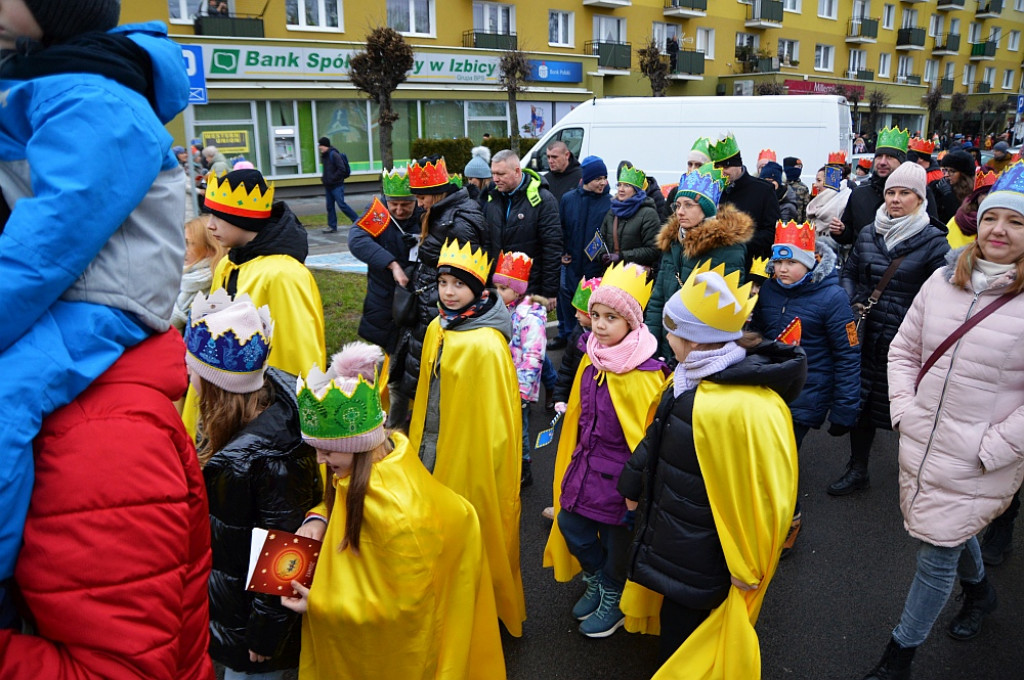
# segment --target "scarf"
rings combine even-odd
[[[979,258],[975,258],[971,278],[972,287],[975,293],[980,293],[993,288],[1003,288],[1013,283],[1016,277],[1016,263],[1004,264],[995,263]]]
[[[586,351],[593,365],[600,371],[609,371],[616,374],[623,374],[633,370],[653,355],[657,349],[658,341],[649,331],[645,324],[641,324],[638,328],[631,330],[618,345],[609,347],[600,343],[592,332],[587,340]]]
[[[481,316],[495,305],[497,298],[491,297],[488,290],[485,289],[479,298],[470,303],[464,307],[457,310],[448,310],[439,300],[438,307],[443,329],[450,330],[456,328],[472,318]]]
[[[697,350],[691,351],[684,361],[679,363],[675,368],[673,391],[675,397],[679,397],[683,392],[697,387],[703,378],[719,372],[743,360],[747,355],[746,350],[731,341],[726,343],[720,348],[712,350]]]
[[[956,212],[954,218],[957,226],[963,235],[968,236],[977,236],[977,216],[978,208],[983,198],[991,191],[991,186],[986,186],[978,189],[969,194],[961,203]]]
[[[624,219],[628,219],[637,213],[647,196],[643,191],[636,191],[638,192],[625,201],[620,201],[615,198],[611,199],[611,211],[614,216]]]
[[[927,213],[927,200],[925,199],[914,213],[898,218],[890,218],[886,212],[884,203],[876,210],[875,223],[875,232],[882,236],[887,250],[891,253],[897,245],[905,241],[919,233],[930,224],[930,218]]]

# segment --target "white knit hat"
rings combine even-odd
[[[909,189],[919,196],[924,201],[927,197],[927,173],[923,167],[916,163],[910,162],[905,162],[898,166],[888,177],[885,184],[885,190],[895,187],[900,187]]]

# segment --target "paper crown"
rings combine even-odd
[[[576,291],[572,296],[572,306],[586,314],[590,313],[586,310],[590,309],[590,297],[601,283],[601,277],[596,275],[593,279],[582,278],[576,286]]]
[[[757,161],[759,162],[763,160],[774,162],[777,162],[777,156],[775,151],[771,149],[762,149],[759,153]]]
[[[495,276],[496,282],[498,275],[507,279],[524,283],[528,282],[533,263],[533,259],[524,253],[520,252],[501,252],[499,256]]]
[[[891,128],[887,127],[880,130],[876,144],[876,153],[878,148],[891,148],[899,150],[905,153],[907,151],[910,134],[908,129]]]
[[[642,191],[646,182],[646,177],[645,172],[631,165],[626,165],[619,171],[618,182],[628,184],[633,186]]]
[[[450,175],[449,180],[450,183],[460,189],[464,186],[464,182],[463,178],[461,174],[455,173],[457,174]]]
[[[374,381],[371,386],[360,374],[356,379],[356,385],[350,393],[338,386],[336,381],[314,364],[305,380],[300,376],[297,381],[297,400],[301,430],[304,437],[319,440],[343,440],[371,433],[383,425],[386,416],[381,406],[380,383],[375,371]],[[326,383],[326,390],[318,397],[310,385]],[[329,444],[320,448],[333,449]],[[369,442],[367,448],[371,448],[375,443]]]
[[[814,253],[815,248],[815,228],[810,222],[798,223],[792,220],[784,223],[780,220],[776,225],[773,252],[775,246],[790,246],[805,251]],[[789,256],[783,255],[781,260]]]
[[[706,163],[694,171],[685,173],[681,176],[676,197],[685,196],[702,204],[705,214],[714,214],[715,210],[707,210],[707,204],[716,209],[724,189],[728,181],[723,172],[711,163]]]
[[[1010,166],[1000,175],[992,186],[990,195],[1002,191],[1024,194],[1024,162],[1018,162]]]
[[[219,289],[207,296],[197,295],[190,310],[184,338],[187,354],[194,360],[218,373],[253,376],[261,373],[270,353],[273,324],[268,306],[256,308],[247,294],[243,293],[232,299],[225,289]],[[242,330],[234,327],[242,322],[248,327]],[[239,315],[217,313],[237,310]]]
[[[735,137],[730,132],[716,142],[709,143],[709,154],[712,162],[717,163],[732,157],[740,153]]]
[[[647,271],[634,263],[620,262],[608,268],[600,280],[599,287],[613,287],[621,290],[628,294],[639,303],[641,309],[645,308],[652,294],[653,282],[649,280]]]
[[[914,138],[908,141],[908,149],[912,150],[916,152],[930,156],[934,152],[935,146],[934,142],[919,138]]]
[[[986,186],[991,186],[995,184],[999,176],[994,171],[984,172],[980,167],[976,171],[974,189],[976,190]]]
[[[768,258],[753,257],[749,273],[750,275],[766,279],[771,278],[767,271],[767,264],[770,262]]]
[[[865,157],[858,160],[858,167],[866,170],[870,170],[872,166],[872,161],[868,158]]]
[[[699,137],[694,143],[690,151],[697,151],[710,158],[710,153],[709,149],[710,139],[706,137]]]
[[[244,183],[239,182],[233,190],[224,175],[219,178],[215,175],[211,175],[209,179],[204,202],[206,206],[221,212],[241,217],[261,219],[270,217],[273,203],[274,187],[273,183],[268,183],[268,188],[265,194],[261,191],[259,185],[255,185],[251,192],[247,192]]]
[[[734,270],[726,276],[724,262],[712,269],[709,260],[704,260],[689,276],[678,293],[688,311],[701,322],[716,329],[727,332],[736,332],[742,329],[754,307],[757,297],[751,295],[752,282],[740,285],[740,270]],[[721,300],[721,295],[718,291],[708,292],[706,283],[701,280],[701,275],[713,271],[722,277],[735,302]]]
[[[827,165],[824,170],[825,175],[824,186],[840,192],[842,186],[844,170],[837,166],[833,165]]]
[[[382,187],[382,192],[386,197],[395,198],[414,198],[410,190],[408,171],[401,171],[396,168],[390,171],[384,170],[381,177]]]
[[[483,248],[476,250],[471,247],[470,242],[465,242],[460,248],[457,238],[445,242],[438,257],[437,266],[451,266],[469,272],[482,283],[486,282],[490,272],[491,264],[489,258]]]
[[[828,155],[827,165],[841,165],[845,166],[847,160],[846,151],[836,151],[838,152],[833,152]]]
[[[414,161],[408,165],[407,173],[410,190],[415,189],[427,189],[445,187],[449,182],[449,176],[444,158],[440,157],[436,162],[428,162],[421,166],[418,161]]]

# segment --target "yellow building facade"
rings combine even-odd
[[[376,180],[381,166],[374,107],[348,79],[348,59],[363,47],[366,34],[375,26],[388,25],[402,33],[415,51],[415,68],[394,96],[399,117],[393,132],[395,162],[409,158],[412,139],[419,137],[506,136],[510,125],[507,97],[498,87],[498,59],[510,47],[527,53],[532,75],[516,109],[526,135],[540,135],[578,103],[593,97],[650,95],[650,81],[640,72],[638,50],[654,40],[670,70],[666,95],[823,94],[839,90],[853,100],[865,125],[873,92],[885,102],[875,111],[878,125],[898,124],[914,131],[929,129],[925,96],[934,89],[943,95],[936,116],[948,116],[954,93],[967,94],[967,108],[955,121],[956,128],[978,126],[970,114],[984,98],[995,105],[1015,98],[1021,89],[1024,0],[523,0],[505,3],[471,0],[137,0],[122,4],[122,23],[163,20],[186,52],[198,98],[205,93],[206,104],[195,104],[169,127],[179,144],[193,138],[216,144],[230,156],[244,155],[282,186],[313,183],[319,175],[316,139],[325,135],[348,154],[356,180]]]

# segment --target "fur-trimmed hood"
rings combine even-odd
[[[838,275],[837,262],[837,256],[834,250],[827,244],[818,239],[815,245],[815,253],[819,261],[811,273],[810,283],[819,283],[830,275]],[[774,261],[769,261],[764,269],[770,276],[774,276]]]
[[[676,214],[672,214],[663,226],[657,237],[657,247],[667,253],[671,248],[673,243],[680,243],[687,257],[696,258],[716,248],[749,242],[754,234],[753,220],[745,213],[736,209],[731,205],[727,204],[720,207],[716,215],[706,219],[699,225],[687,231],[685,239],[681,237]]]

